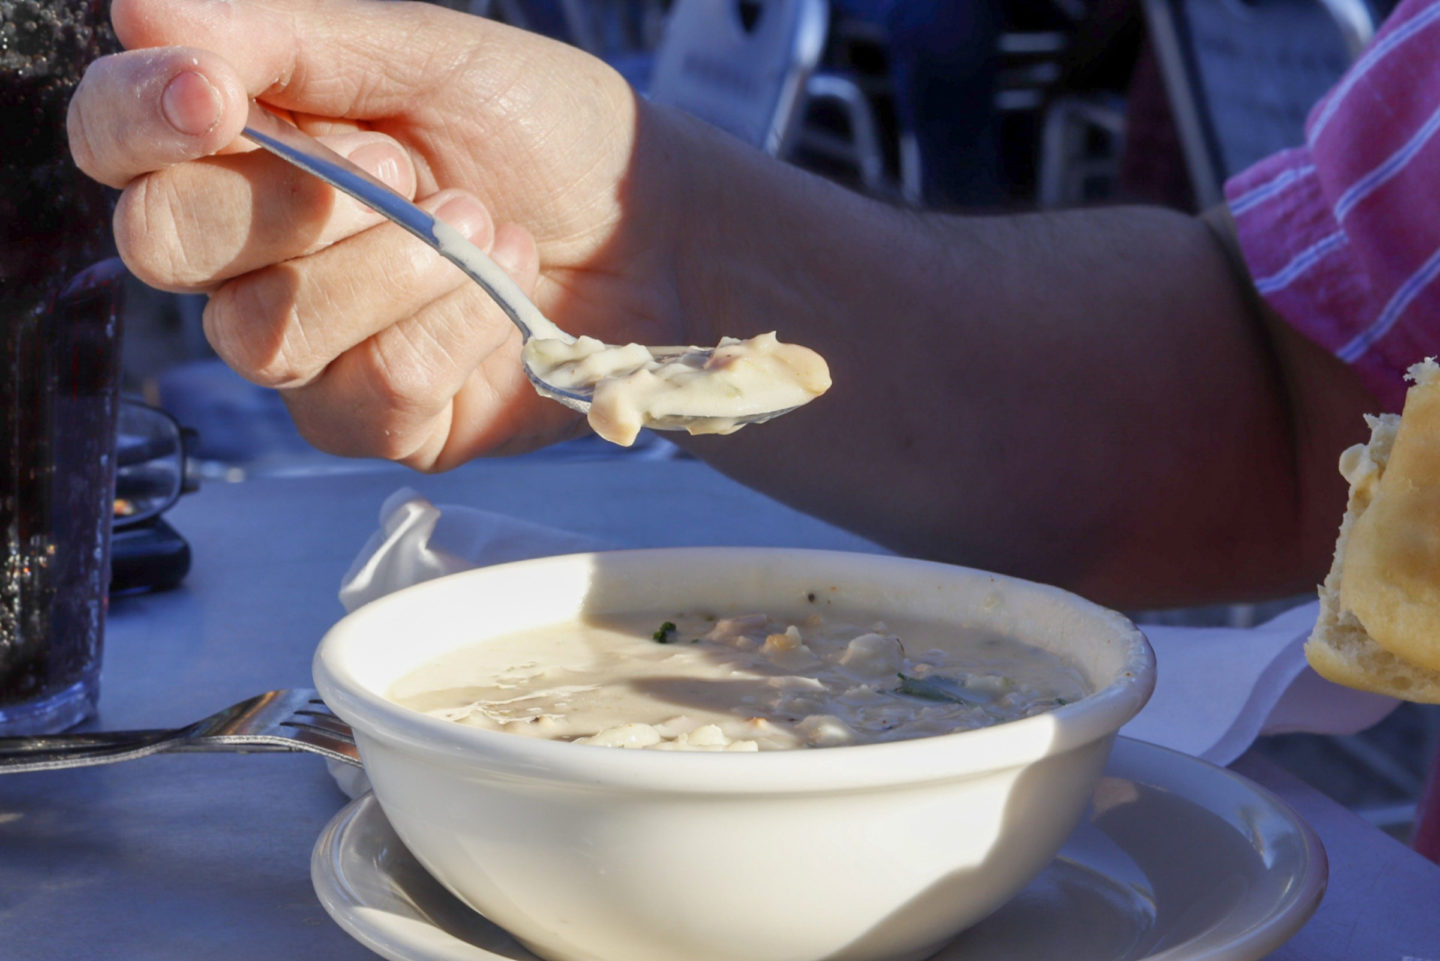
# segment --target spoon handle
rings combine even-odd
[[[269,151],[378,212],[429,245],[482,287],[527,339],[535,336],[572,341],[572,337],[550,322],[515,283],[495,262],[456,230],[415,205],[375,177],[252,100],[243,134]]]

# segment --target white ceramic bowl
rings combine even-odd
[[[495,566],[430,581],[371,603],[341,620],[324,638],[313,665],[319,692],[353,728],[376,798],[407,848],[446,887],[543,957],[565,961],[846,961],[922,958],[1011,897],[1045,866],[1081,817],[1118,728],[1141,708],[1153,687],[1153,656],[1143,636],[1122,616],[1056,589],[963,568],[877,555],[774,549],[692,548],[575,555]],[[1088,679],[1095,693],[1052,712],[979,730],[884,744],[752,753],[651,752],[578,745],[489,731],[424,716],[386,699],[391,684],[426,661],[491,636],[593,612],[682,610],[794,612],[812,595],[821,614],[860,621],[917,617],[1000,632],[1065,655]]]

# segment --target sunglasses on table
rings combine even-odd
[[[116,477],[111,546],[111,595],[163,590],[177,586],[189,571],[191,558],[189,545],[162,516],[186,493],[197,489],[190,456],[198,437],[193,430],[181,426],[168,412],[139,402],[127,400],[121,402],[117,420]]]
[[[124,400],[120,405],[117,424],[116,473],[113,530],[118,531],[141,526],[157,519],[177,502],[182,494],[195,490],[197,486],[191,470],[191,453],[197,437],[193,430],[183,427],[166,411],[136,401]]]

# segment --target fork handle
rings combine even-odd
[[[122,732],[152,735],[144,739],[132,738],[121,740],[122,733],[111,735],[80,735],[72,742],[67,735],[47,740],[63,742],[30,748],[15,744],[0,744],[0,774],[59,769],[105,764],[141,758],[164,751],[175,743],[169,739],[170,732]],[[94,742],[88,744],[79,739],[86,739]],[[20,739],[3,739],[17,743]]]
[[[302,744],[287,738],[267,738],[260,736],[217,736],[173,739],[167,731],[149,732],[117,732],[113,735],[93,735],[93,743],[86,743],[83,735],[72,740],[67,736],[55,738],[62,743],[32,747],[5,744],[6,739],[0,739],[0,775],[4,774],[100,765],[138,759],[160,753],[205,753],[220,752],[263,753],[302,752],[322,754],[333,759],[355,765],[359,764],[358,755],[347,755],[337,750]],[[126,733],[155,734],[150,740],[124,739]]]
[[[303,731],[291,736],[233,734],[177,736],[175,731],[153,730],[88,734],[66,734],[33,738],[0,738],[0,775],[14,773],[93,766],[137,759],[160,753],[199,753],[222,752],[257,753],[311,753],[359,767],[360,757],[353,747],[322,736],[318,741]]]
[[[167,736],[170,732],[164,729],[139,730],[64,734],[0,738],[0,764],[11,758],[21,758],[53,753],[65,754],[95,750],[135,746],[149,743]]]

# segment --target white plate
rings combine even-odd
[[[1316,834],[1277,798],[1239,775],[1167,749],[1120,738],[1094,796],[1092,812],[1043,874],[997,913],[961,935],[936,956],[937,961],[997,961],[1023,957],[1099,961],[1254,961],[1278,947],[1306,921],[1321,899],[1327,874],[1325,855]],[[373,796],[366,794],[341,810],[319,837],[312,858],[312,879],[322,904],[339,925],[367,947],[391,961],[534,961],[534,957],[498,928],[454,898],[422,869],[394,834]]]

